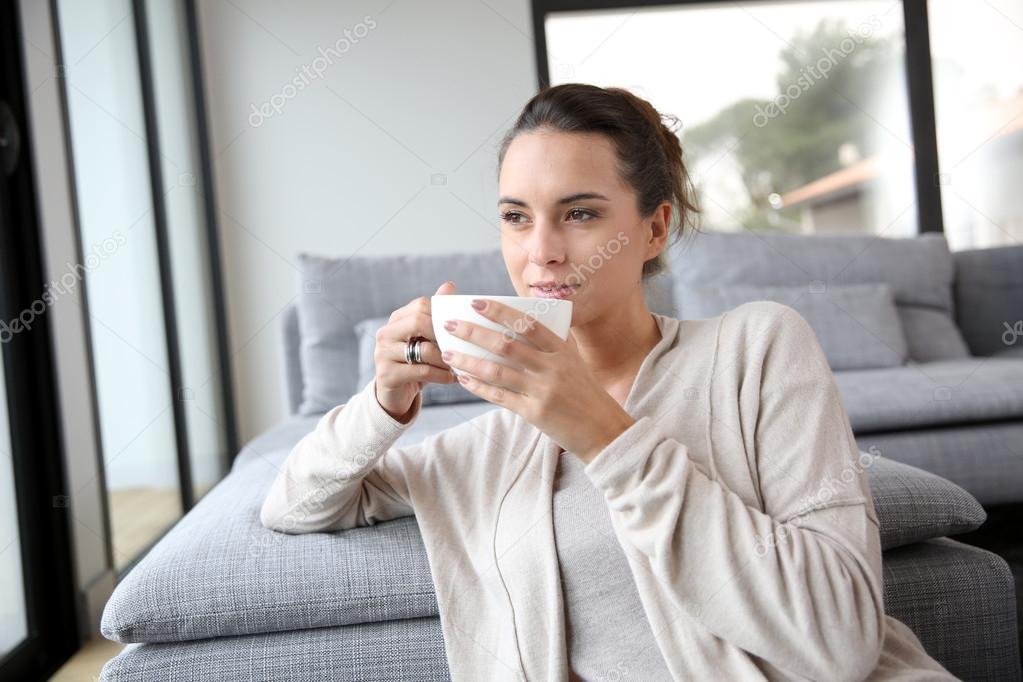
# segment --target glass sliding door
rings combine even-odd
[[[28,631],[21,540],[19,531],[9,417],[6,383],[6,376],[2,362],[0,362],[0,589],[5,597],[0,602],[0,660],[7,655],[27,637]]]
[[[142,3],[148,46],[148,76],[154,86],[153,98],[166,217],[166,229],[177,326],[182,388],[178,397],[184,408],[193,500],[198,500],[225,474],[229,463],[227,421],[225,417],[224,388],[218,354],[215,285],[203,186],[204,171],[200,146],[200,124],[190,52],[185,3],[148,0]]]
[[[113,552],[117,570],[123,569],[182,515],[173,399],[161,283],[153,196],[151,192],[148,151],[132,6],[129,0],[58,0],[57,5],[63,55],[71,148],[79,213],[80,241],[84,260],[87,300]]]

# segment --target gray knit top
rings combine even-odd
[[[584,471],[584,464],[573,454],[564,451],[559,457],[553,492],[554,536],[560,571],[565,614],[568,662],[572,673],[586,680],[673,680],[655,641],[627,560],[613,529],[609,510],[601,492],[597,490]]]

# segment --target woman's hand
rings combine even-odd
[[[387,324],[377,331],[374,357],[376,382],[375,387],[376,399],[383,409],[396,420],[407,424],[409,411],[425,383],[452,383],[457,379],[441,358],[433,328],[431,312],[431,298],[419,297],[393,312]],[[408,340],[418,336],[426,340],[420,342],[421,363],[409,364],[405,362],[405,347]],[[454,283],[446,282],[438,288],[435,295],[452,294],[455,290]]]
[[[523,368],[519,369],[454,351],[447,351],[441,359],[447,364],[472,375],[458,377],[468,390],[485,400],[508,408],[545,433],[566,450],[588,463],[635,421],[599,383],[582,359],[572,334],[565,341],[531,315],[493,300],[479,299],[486,307],[477,310],[483,316],[506,327],[502,333],[464,320],[445,321],[446,329],[456,336],[472,343]],[[513,332],[529,342],[516,339]]]

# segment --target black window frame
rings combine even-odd
[[[2,347],[8,406],[7,418],[10,427],[16,505],[24,582],[27,634],[24,640],[0,658],[0,679],[47,679],[80,646],[70,527],[70,510],[62,447],[62,433],[52,341],[52,329],[45,311],[33,317],[32,328],[13,335]],[[0,288],[0,320],[9,321],[41,298],[45,276],[42,239],[36,202],[37,196],[26,106],[20,15],[17,2],[0,3],[0,100],[8,105],[16,123],[19,146],[16,165],[10,177],[0,169]],[[7,135],[5,147],[12,144],[13,136]]]

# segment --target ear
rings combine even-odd
[[[652,216],[647,223],[649,227],[649,237],[646,246],[646,261],[658,256],[664,249],[668,239],[668,233],[673,211],[673,205],[669,202],[662,202],[654,211]]]

